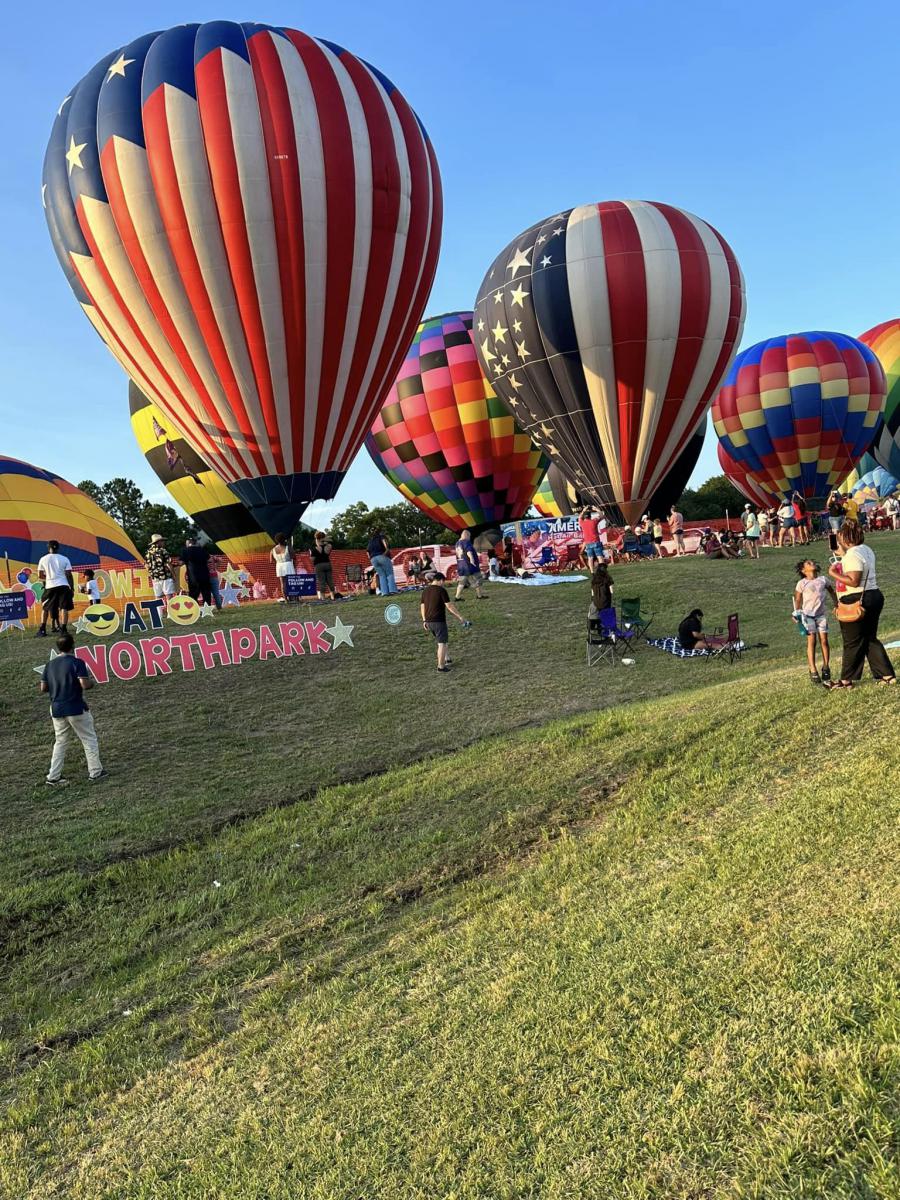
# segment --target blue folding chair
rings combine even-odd
[[[637,634],[635,628],[627,628],[619,624],[615,607],[600,610],[599,615],[600,627],[603,635],[611,639],[615,650],[620,658],[625,654],[629,646],[637,645]]]

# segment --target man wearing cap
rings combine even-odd
[[[748,557],[759,559],[759,548],[761,532],[758,516],[749,503],[746,503],[741,517],[744,534],[744,539]]]
[[[155,532],[151,537],[151,543],[146,555],[146,561],[149,577],[152,583],[155,597],[163,599],[167,605],[169,598],[175,595],[176,587],[170,564],[170,556],[166,548],[163,536]]]

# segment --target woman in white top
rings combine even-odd
[[[286,599],[284,591],[284,577],[294,573],[293,557],[288,537],[284,534],[277,534],[276,543],[271,552],[270,556],[275,564],[275,569],[281,592],[278,602],[284,602]]]
[[[864,542],[864,534],[859,522],[847,519],[837,534],[839,563],[829,567],[829,575],[839,583],[838,605],[861,602],[863,610],[861,618],[854,622],[839,621],[843,647],[841,678],[827,686],[834,688],[849,688],[862,678],[863,664],[867,660],[877,683],[896,684],[896,674],[884,648],[877,636],[879,618],[884,606],[884,597],[877,585],[875,553]]]

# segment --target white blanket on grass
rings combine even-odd
[[[528,586],[541,586],[573,582],[585,582],[588,577],[580,575],[553,576],[537,573],[529,578],[493,576],[487,578],[487,583],[518,584]]]

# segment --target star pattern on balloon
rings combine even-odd
[[[352,634],[355,627],[351,625],[347,625],[342,622],[340,617],[336,616],[334,625],[325,631],[332,640],[332,649],[336,649],[340,645],[345,644],[353,648]]]

